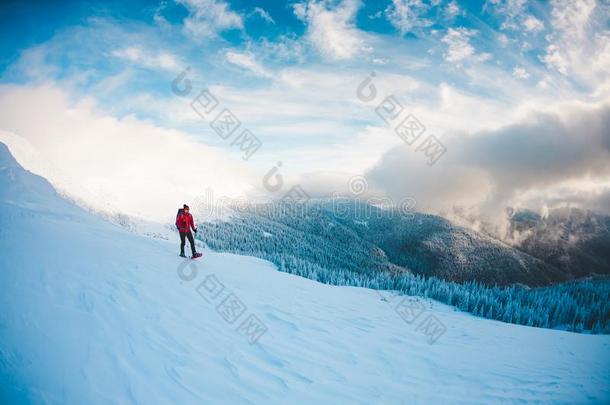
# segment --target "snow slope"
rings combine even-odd
[[[207,252],[202,260],[183,262],[177,255],[177,241],[157,240],[135,235],[88,213],[60,198],[45,180],[21,169],[0,143],[0,391],[0,403],[312,403],[424,403],[428,402],[475,403],[514,402],[601,403],[610,401],[610,337],[524,327],[476,318],[436,303],[427,303],[424,315],[435,315],[448,329],[433,345],[415,324],[407,324],[393,309],[400,298],[381,299],[377,292],[366,289],[329,286],[276,271],[270,263],[249,257]],[[216,306],[232,292],[247,308],[232,325],[224,319]],[[239,325],[251,314],[259,318],[268,330],[252,345]],[[197,288],[205,278],[210,286],[212,274],[225,288],[216,298]]]

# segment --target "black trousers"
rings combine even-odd
[[[180,251],[182,255],[184,255],[184,251],[186,240],[187,237],[188,239],[192,252],[192,256],[196,254],[195,246],[195,242],[192,234],[191,231],[187,231],[189,232],[179,232],[181,241]]]

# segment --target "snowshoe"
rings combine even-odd
[[[185,258],[186,258],[186,255],[183,253],[182,253],[178,256]]]
[[[202,253],[195,253],[191,258],[191,259],[195,259],[201,257],[202,257]]]

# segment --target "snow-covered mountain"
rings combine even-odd
[[[563,276],[558,270],[527,254],[489,237],[452,224],[441,217],[376,208],[350,199],[340,202],[317,201],[293,204],[284,203],[240,205],[232,207],[231,216],[221,221],[202,221],[198,237],[214,249],[225,252],[252,255],[273,262],[282,271],[330,284],[400,291],[404,294],[428,297],[482,317],[523,325],[610,334],[610,278],[601,276],[577,280],[545,287],[531,288],[523,284],[537,285]]]
[[[558,208],[552,210],[544,217],[530,211],[521,211],[512,216],[509,232],[516,240],[518,248],[554,266],[572,278],[587,276],[594,273],[601,274],[610,274],[610,216],[575,208]]]
[[[182,261],[177,255],[177,242],[138,236],[91,214],[62,199],[44,179],[23,170],[0,143],[0,403],[34,403],[360,403],[478,403],[511,402],[602,403],[610,401],[610,335],[589,335],[512,325],[478,318],[432,301],[400,297],[363,288],[330,286],[278,271],[268,262],[251,257],[208,252],[198,261]]]
[[[323,200],[299,205],[293,212],[283,212],[282,203],[241,207],[238,212],[229,219],[221,222],[211,221],[212,225],[206,229],[218,240],[209,243],[227,244],[231,238],[257,239],[263,231],[276,237],[263,242],[248,240],[249,245],[278,243],[296,252],[295,246],[292,242],[280,243],[279,240],[299,239],[299,248],[305,256],[329,256],[325,261],[338,262],[359,272],[391,270],[399,272],[410,272],[428,277],[433,276],[446,280],[460,282],[475,281],[490,285],[508,285],[519,283],[531,286],[549,285],[554,282],[570,280],[569,276],[553,266],[541,260],[491,237],[454,224],[439,216],[389,209],[383,209],[356,200],[344,199],[340,200]]]

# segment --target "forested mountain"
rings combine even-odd
[[[562,208],[551,210],[545,218],[531,211],[518,212],[511,219],[511,227],[510,232],[519,235],[519,242],[516,247],[552,265],[571,278],[576,278],[594,274],[610,274],[610,217],[592,212],[574,208]]]
[[[610,280],[602,278],[577,281],[546,288],[530,288],[525,285],[540,286],[568,279],[568,275],[557,268],[505,244],[470,230],[452,225],[449,221],[436,216],[378,208],[356,201],[342,200],[340,207],[336,201],[321,201],[305,204],[270,204],[242,206],[224,220],[201,223],[198,237],[215,250],[253,255],[272,261],[281,270],[331,284],[363,286],[378,289],[394,290],[405,294],[429,297],[478,315],[507,322],[544,327],[610,332]]]
[[[441,217],[411,212],[402,212],[397,209],[384,209],[356,200],[343,199],[317,201],[312,203],[295,205],[277,204],[241,205],[231,220],[212,225],[205,237],[212,246],[216,244],[220,246],[230,240],[240,249],[273,253],[287,253],[332,268],[342,268],[363,273],[381,270],[406,271],[426,276],[434,276],[447,280],[460,282],[475,281],[490,285],[507,285],[518,283],[534,286],[540,286],[570,279],[568,275],[541,260],[490,237],[456,225]]]

